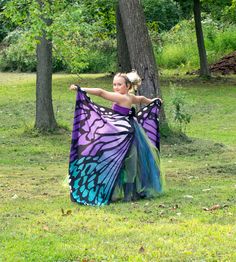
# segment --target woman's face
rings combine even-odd
[[[128,92],[128,87],[127,87],[125,79],[121,76],[115,76],[113,80],[113,88],[114,92],[117,92],[121,94],[127,94]]]

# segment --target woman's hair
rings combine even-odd
[[[128,87],[129,84],[129,90],[132,91],[136,91],[137,89],[141,84],[141,79],[139,75],[138,75],[136,70],[133,69],[131,72],[127,73],[118,73],[114,76],[119,76],[124,78],[125,80],[125,82]]]

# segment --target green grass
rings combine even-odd
[[[235,77],[207,82],[183,75],[176,76],[165,71],[162,80],[164,98],[168,119],[172,121],[170,109],[171,97],[170,80],[182,85],[181,92],[185,92],[189,111],[193,118],[185,131],[192,139],[162,144],[161,150],[163,171],[166,177],[166,186],[165,193],[157,199],[128,203],[115,203],[101,208],[82,206],[70,202],[66,178],[67,174],[71,127],[74,107],[75,94],[68,91],[69,83],[78,82],[83,86],[101,87],[110,88],[111,78],[103,75],[81,75],[79,80],[77,76],[59,74],[53,76],[53,100],[55,113],[58,123],[65,128],[53,134],[41,135],[33,130],[35,109],[35,74],[0,74],[0,186],[0,261],[148,261],[236,261],[236,137],[236,110],[235,106],[236,86]],[[95,97],[93,100],[107,106],[111,104]],[[220,205],[215,210],[205,211],[215,205]]]

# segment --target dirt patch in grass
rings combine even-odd
[[[227,150],[227,146],[221,143],[215,143],[210,141],[198,139],[188,138],[189,139],[184,138],[186,139],[177,139],[174,144],[163,144],[161,147],[161,154],[163,157],[174,156],[178,155],[179,156],[208,156],[212,154],[218,153],[219,154],[224,152]]]

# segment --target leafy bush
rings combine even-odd
[[[36,67],[36,61],[34,48],[31,48],[30,43],[27,42],[27,39],[24,38],[22,32],[18,30],[16,30],[12,32],[4,39],[5,40],[1,43],[6,47],[0,51],[0,70],[5,71],[9,70],[12,71],[35,71]]]
[[[36,43],[31,41],[27,36],[26,32],[15,30],[6,37],[2,43],[4,47],[0,53],[0,71],[13,71],[28,72],[32,72],[36,71],[37,62],[36,59]],[[66,68],[62,60],[59,56],[54,55],[52,64],[54,72],[59,71],[65,70]]]
[[[172,84],[171,87],[171,99],[170,104],[168,109],[171,113],[172,118],[170,123],[174,124],[174,128],[176,124],[177,126],[178,131],[183,132],[185,131],[186,127],[190,122],[192,116],[188,113],[189,109],[189,102],[188,102],[186,97],[186,93],[183,91],[181,86],[177,86]]]
[[[161,39],[158,43],[154,42],[154,48],[157,62],[160,67],[167,68],[173,68],[184,67],[190,69],[195,68],[199,66],[199,59],[195,32],[194,23],[193,19],[188,21],[184,20],[177,24],[169,31],[161,34]],[[204,33],[204,38],[208,59],[208,63],[212,63],[216,61],[221,57],[226,54],[236,50],[236,25],[226,23],[224,24],[214,21],[207,15],[203,14],[204,18],[202,22]]]
[[[111,72],[115,72],[116,70],[116,53],[114,52],[112,52],[109,54],[105,52],[103,52],[99,50],[93,50],[88,57],[87,63],[88,61],[88,65],[84,71],[84,72],[95,73]]]
[[[192,67],[193,65],[194,58],[197,54],[196,41],[192,41],[195,39],[195,32],[194,25],[193,21],[183,20],[172,28],[169,32],[165,32],[160,35],[161,39],[157,48],[157,43],[154,42],[154,47],[155,53],[157,60],[158,66],[165,68],[177,68],[181,66],[188,66]]]

